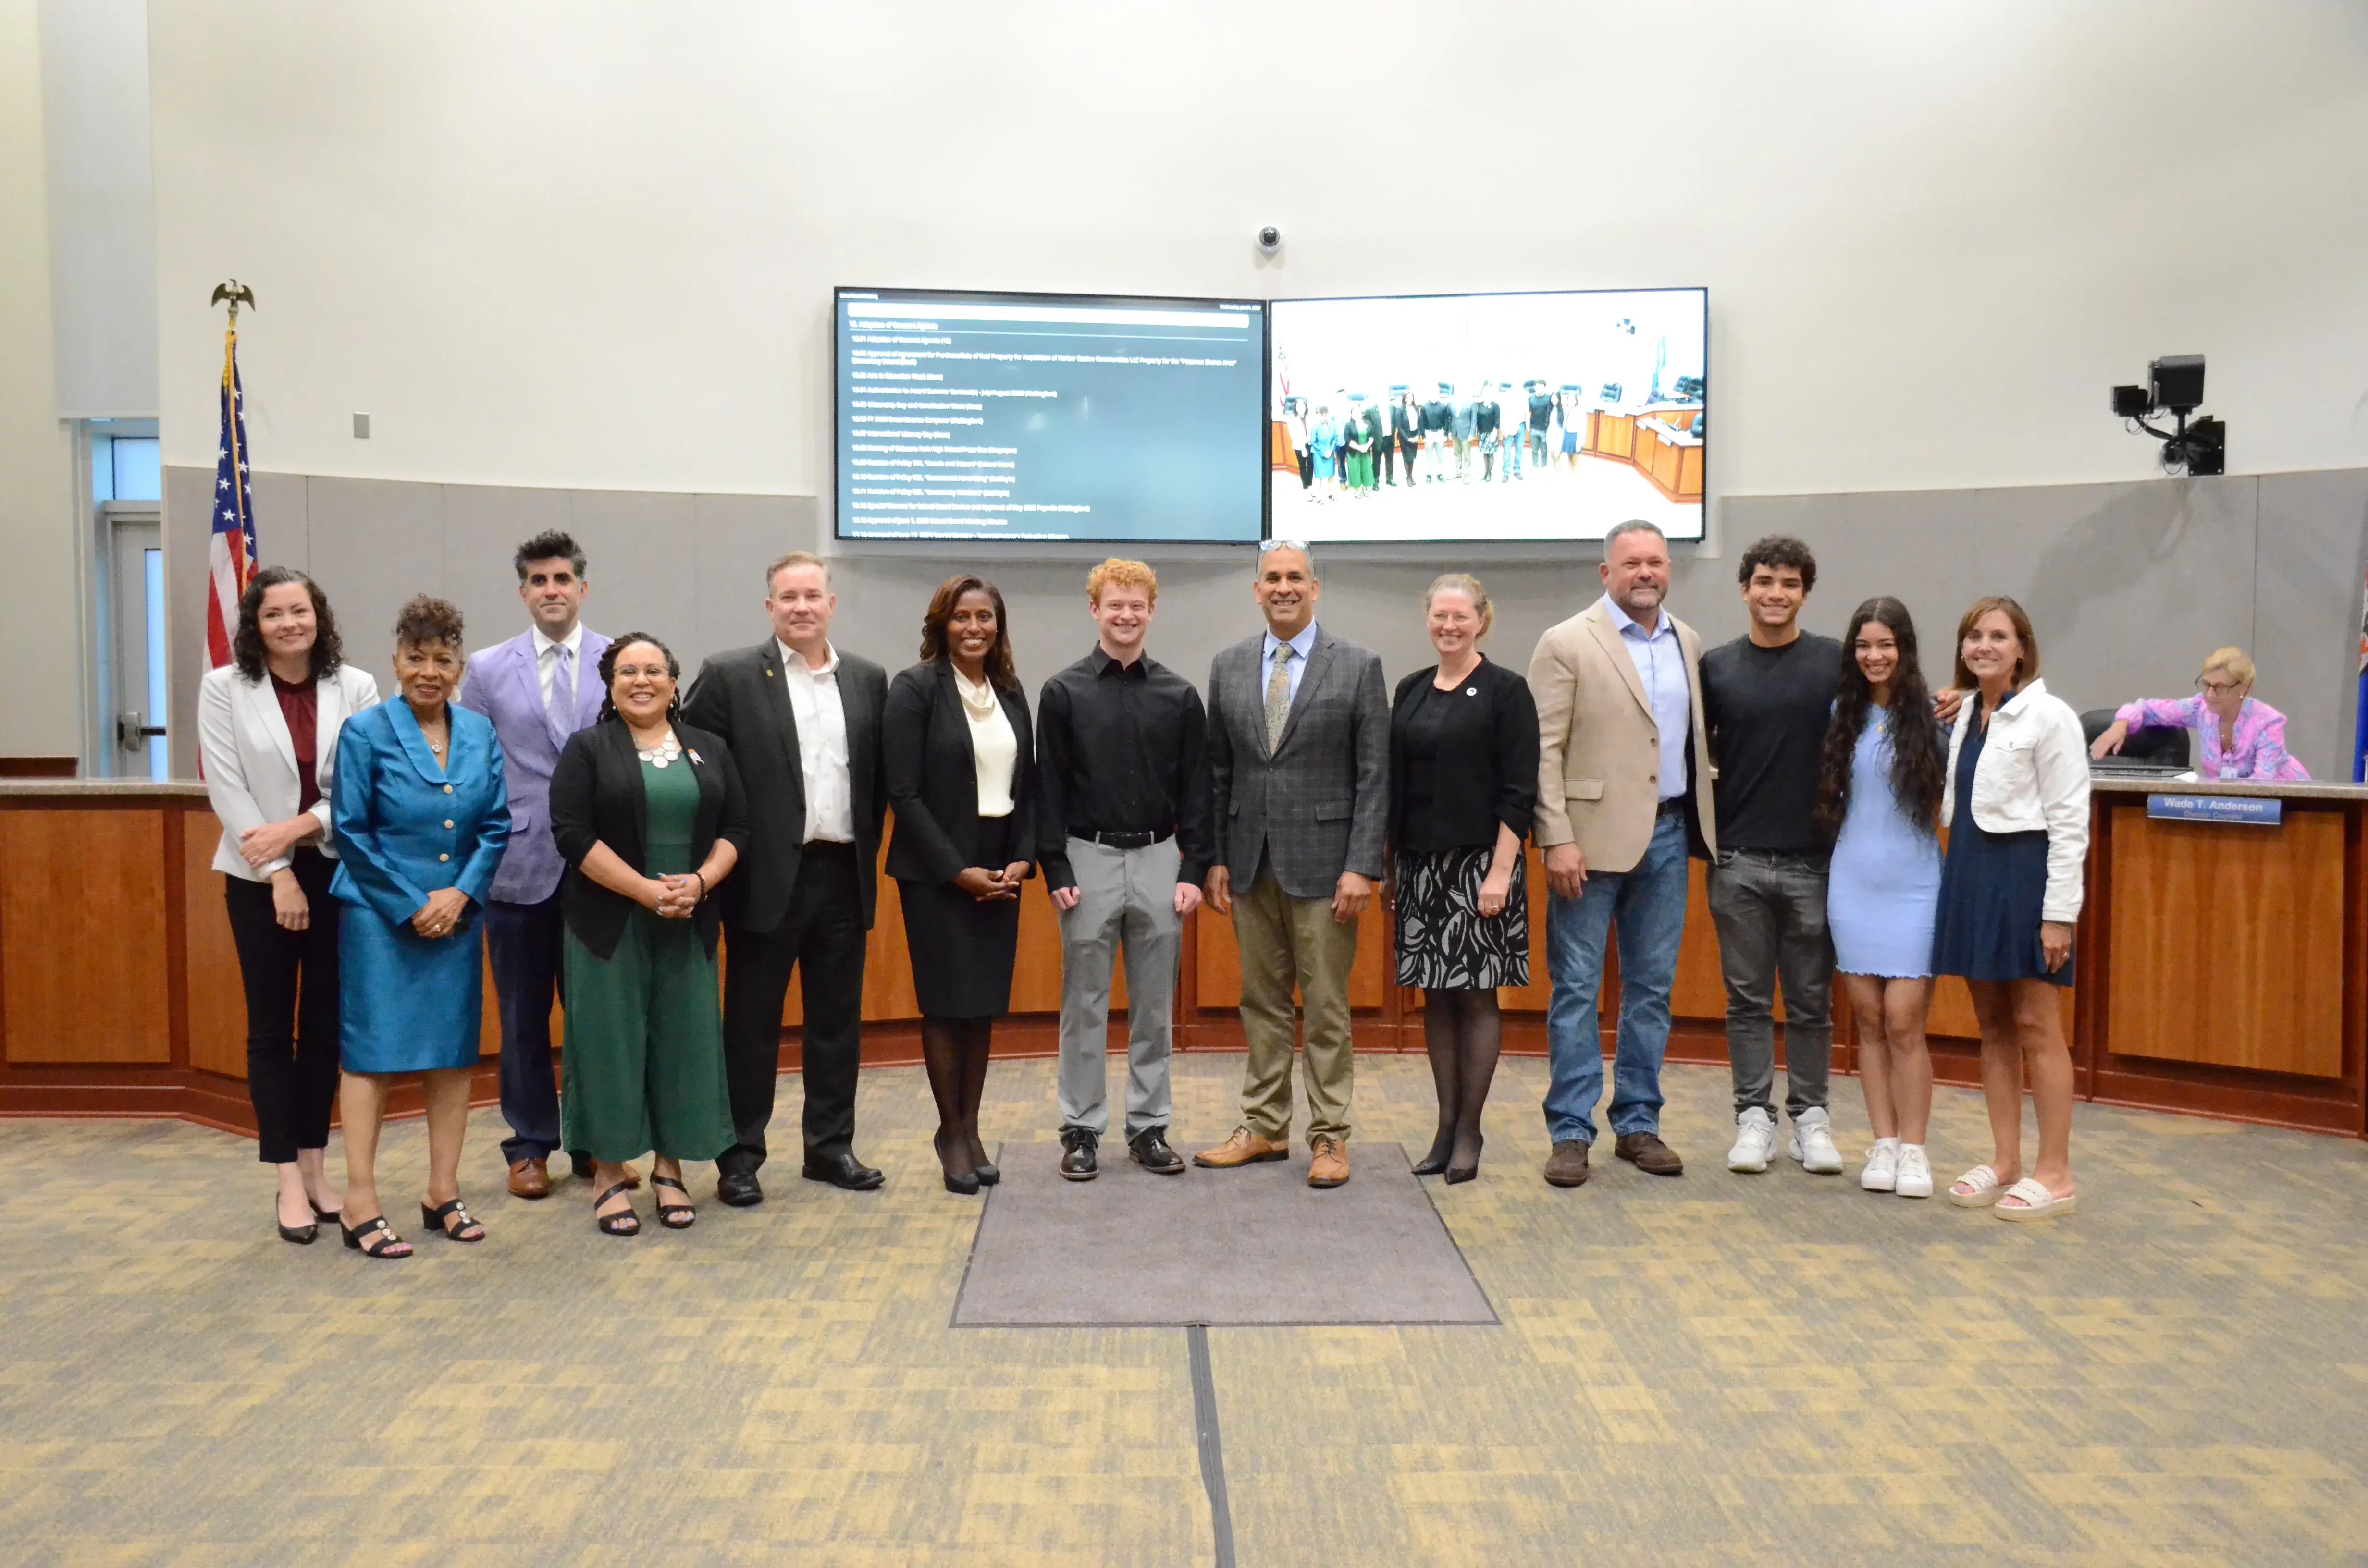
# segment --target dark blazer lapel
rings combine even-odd
[[[775,725],[790,778],[797,788],[803,807],[803,773],[799,737],[795,727],[793,708],[787,687],[787,672],[783,666],[777,640],[769,638],[761,646],[764,676],[761,681],[768,717],[759,721]]]
[[[1304,715],[1312,704],[1319,685],[1333,661],[1334,639],[1319,627],[1308,655],[1298,690],[1291,706],[1280,742],[1274,750],[1278,753],[1290,743]]]

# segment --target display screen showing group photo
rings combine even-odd
[[[1264,521],[1265,307],[1262,301],[839,289],[835,304],[836,535],[844,539],[1255,542]]]
[[[1706,290],[1663,290],[1273,301],[1268,403],[1271,537],[1337,542],[1593,540],[1631,517],[1652,521],[1670,539],[1702,538],[1706,457]]]

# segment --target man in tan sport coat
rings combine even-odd
[[[1543,1107],[1554,1149],[1543,1174],[1552,1186],[1584,1184],[1604,1074],[1595,1012],[1608,935],[1616,921],[1621,939],[1621,1005],[1610,1117],[1619,1155],[1652,1175],[1679,1176],[1683,1161],[1659,1138],[1660,1072],[1669,1028],[1669,1000],[1687,909],[1689,846],[1714,857],[1716,837],[1696,633],[1663,610],[1670,568],[1666,539],[1651,524],[1628,521],[1611,530],[1600,571],[1606,597],[1543,635],[1528,671],[1541,725],[1541,778],[1535,822],[1549,879],[1548,929],[1550,1083]]]

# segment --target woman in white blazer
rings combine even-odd
[[[330,1114],[339,1085],[338,903],[328,895],[334,853],[327,837],[337,733],[348,716],[380,700],[374,677],[344,664],[336,625],[324,595],[302,572],[274,566],[257,573],[241,598],[231,664],[210,672],[201,682],[197,717],[209,801],[224,831],[212,866],[224,874],[226,905],[242,971],[248,1020],[247,1076],[259,1135],[259,1158],[278,1170],[278,1231],[283,1240],[309,1244],[321,1221],[337,1221],[336,1199],[322,1167]]]
[[[1993,1160],[1969,1171],[1948,1189],[1951,1200],[1962,1207],[1990,1207],[2001,1220],[2031,1221],[2069,1213],[2077,1201],[2067,1157],[2074,1091],[2071,1059],[2063,1035],[2058,988],[2073,983],[2072,942],[2082,903],[2089,810],[2089,753],[2078,714],[2038,679],[2040,647],[2024,609],[2009,597],[1977,600],[1960,622],[1954,687],[1970,694],[1955,714],[1941,819],[1951,831],[1934,926],[1932,971],[1966,978],[1981,1028],[1983,1084],[1994,1141]],[[2021,1165],[2021,1105],[2027,1070],[2041,1136],[2037,1162],[2027,1176]]]

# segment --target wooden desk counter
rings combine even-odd
[[[2087,903],[2076,949],[2078,982],[2064,1002],[2082,1097],[2361,1135],[2368,1127],[2368,789],[2344,785],[2193,785],[2098,781]],[[248,1131],[243,994],[212,855],[221,832],[199,785],[0,779],[0,1114],[165,1114]],[[1229,922],[1204,912],[1187,924],[1175,1016],[1179,1050],[1239,1050],[1238,966]],[[1058,928],[1039,881],[1024,892],[1012,1017],[997,1028],[998,1054],[1045,1055],[1056,1050],[1060,964]],[[866,1062],[917,1061],[917,1022],[894,883],[884,879],[865,974]],[[1716,941],[1697,863],[1673,1002],[1672,1060],[1725,1062],[1724,1002]],[[1386,917],[1362,920],[1350,989],[1360,1051],[1421,1051],[1422,994],[1396,986]],[[1541,1054],[1545,1048],[1547,890],[1535,851],[1529,855],[1532,984],[1503,993],[1508,1051]],[[1977,1031],[1964,983],[1941,980],[1930,1017],[1937,1074],[1952,1083],[1978,1081]],[[2148,819],[2146,795],[2271,796],[2283,801],[2283,824],[2267,827]],[[1597,1019],[1608,1050],[1619,995],[1617,949],[1608,956]],[[488,984],[479,1096],[490,1099],[498,1033]],[[794,987],[784,1017],[783,1065],[796,1064],[800,1014]],[[1846,1009],[1837,1006],[1837,1068],[1854,1067]]]

